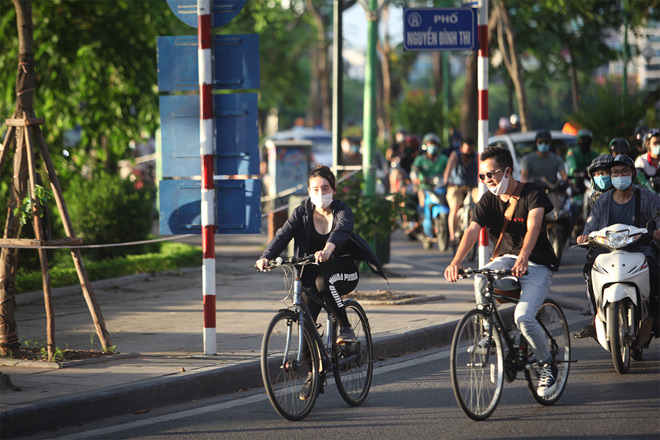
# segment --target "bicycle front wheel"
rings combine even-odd
[[[473,309],[465,314],[457,326],[453,337],[451,349],[451,372],[452,386],[457,402],[466,415],[472,419],[479,421],[487,419],[495,409],[502,394],[504,375],[504,360],[502,342],[498,331],[494,324],[489,322],[487,313],[478,309]]]
[[[559,399],[566,386],[570,368],[571,353],[570,336],[566,319],[562,310],[556,302],[547,298],[537,314],[537,319],[543,328],[548,342],[553,362],[557,368],[556,385],[553,392],[542,397],[537,394],[538,382],[538,374],[531,364],[525,370],[525,374],[530,392],[537,402],[542,405],[552,405]]]
[[[302,350],[300,350],[299,341],[300,328],[298,314],[288,310],[284,310],[276,314],[269,325],[264,335],[261,350],[261,369],[264,386],[269,399],[275,410],[286,419],[294,421],[303,419],[311,412],[318,394],[319,379],[318,360],[318,352],[315,344],[307,328],[303,331]]]
[[[366,314],[360,304],[354,300],[345,300],[345,308],[349,322],[355,333],[357,342],[352,344],[338,345],[333,341],[333,372],[338,390],[343,399],[351,406],[358,406],[365,401],[369,392],[373,373],[373,348],[370,328]],[[337,334],[337,324],[335,320],[334,334]]]

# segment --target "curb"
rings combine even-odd
[[[0,412],[0,430],[4,438],[35,433],[93,421],[119,415],[123,415],[160,407],[213,397],[217,395],[233,393],[245,389],[262,388],[261,379],[260,359],[242,362],[228,367],[214,367],[174,376],[157,378],[117,387],[111,387],[92,392],[67,397],[51,399],[45,402],[25,407]],[[399,334],[379,337],[373,341],[374,351],[374,359],[381,360],[431,348],[444,346],[450,343],[458,320],[434,326],[415,330]]]
[[[61,369],[90,364],[102,363],[120,359],[139,357],[140,353],[127,353],[123,354],[118,354],[99,357],[69,361],[51,361],[29,360],[16,359],[0,358],[0,366],[19,367],[25,367],[39,369]]]

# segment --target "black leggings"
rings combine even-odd
[[[345,310],[343,301],[341,297],[353,291],[357,286],[359,279],[359,273],[356,265],[350,257],[340,257],[323,263],[318,266],[310,265],[304,267],[302,278],[302,283],[307,295],[313,295],[321,299],[337,317],[341,326],[350,326]],[[321,309],[321,305],[305,296],[305,300],[314,320],[318,317]]]

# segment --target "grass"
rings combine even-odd
[[[85,261],[85,265],[90,281],[113,278],[141,273],[152,273],[180,268],[200,266],[202,255],[201,247],[172,242],[162,242],[160,248],[160,252],[155,252],[137,255],[128,255],[100,261]],[[72,259],[63,258],[61,263],[49,268],[51,287],[60,287],[80,284]],[[16,292],[21,293],[42,290],[42,275],[40,270],[25,271],[19,270],[16,282]]]

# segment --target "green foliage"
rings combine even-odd
[[[153,189],[136,189],[131,182],[109,174],[102,173],[96,178],[89,180],[79,177],[74,178],[65,194],[69,211],[74,227],[74,231],[84,240],[85,244],[104,244],[136,241],[146,239],[151,230],[154,215],[153,206],[155,193]],[[129,247],[113,247],[87,250],[91,257],[97,259],[125,254],[127,252],[141,252],[141,248],[134,246]]]
[[[363,178],[358,174],[339,184],[337,198],[345,202],[354,211],[354,231],[367,240],[374,238],[378,241],[386,241],[393,230],[397,228],[399,219],[404,209],[403,204],[405,195],[399,194],[386,197],[378,195],[368,197],[363,194]]]
[[[35,185],[35,195],[36,199],[26,196],[14,210],[14,215],[19,218],[21,225],[25,225],[28,221],[32,219],[33,214],[33,210],[36,210],[38,216],[43,218],[43,207],[46,207],[49,200],[53,198],[53,194],[51,190],[43,188],[41,185]]]
[[[148,253],[140,255],[129,255],[96,262],[85,260],[85,266],[91,281],[118,277],[142,273],[152,273],[199,265],[201,261],[201,248],[180,243],[163,242],[159,252]],[[80,284],[71,257],[67,260],[63,259],[61,263],[50,269],[51,287],[60,287]],[[19,269],[16,281],[16,288],[19,293],[38,290],[42,288],[40,270],[26,271]]]
[[[393,110],[393,120],[397,121],[397,125],[402,125],[409,133],[417,133],[421,135],[431,132],[438,134],[442,133],[443,121],[442,99],[422,90],[412,90],[404,87],[404,96]]]
[[[610,140],[615,137],[631,138],[635,128],[644,117],[648,109],[639,104],[644,101],[640,92],[629,92],[622,96],[620,89],[610,82],[602,86],[594,86],[590,92],[583,97],[583,105],[581,105],[580,112],[571,117],[583,127],[588,127],[594,134],[594,147],[607,146]],[[655,102],[650,102],[651,106],[655,106]]]
[[[44,134],[61,179],[66,179],[65,174],[77,173],[84,167],[104,167],[113,172],[118,160],[130,157],[129,140],[139,138],[141,132],[153,133],[158,126],[157,66],[156,37],[163,35],[194,34],[193,30],[177,19],[164,1],[74,1],[32,1],[34,40],[34,54],[36,66],[35,113],[46,120]],[[0,40],[4,42],[0,57],[0,114],[10,118],[15,104],[16,73],[18,64],[18,41],[15,10],[11,2],[3,2],[0,24]],[[72,154],[66,159],[63,155],[65,131],[82,127],[82,138],[79,144],[69,149]]]

